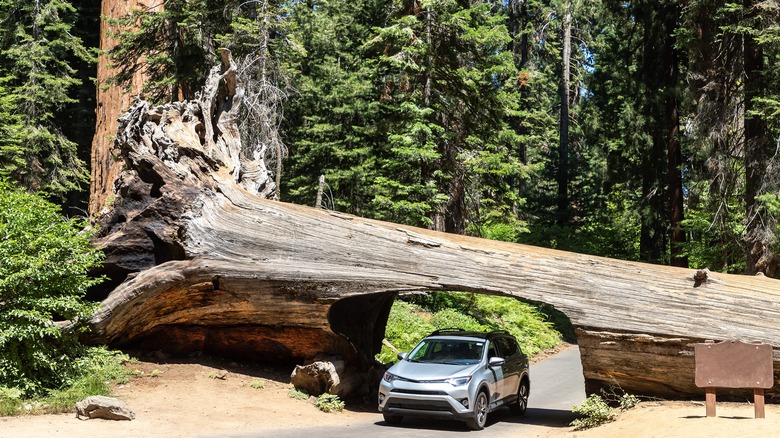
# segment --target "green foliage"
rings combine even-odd
[[[298,390],[292,386],[291,386],[288,392],[288,396],[291,398],[301,400],[308,400],[310,396],[310,395],[305,392]]]
[[[573,420],[571,424],[577,430],[589,429],[615,420],[620,412],[634,408],[640,401],[637,396],[623,392],[618,396],[614,388],[610,391],[602,390],[603,397],[596,394],[592,394],[581,404],[572,408],[572,412],[580,415],[583,417]]]
[[[332,412],[341,412],[345,405],[340,399],[337,395],[326,393],[319,395],[315,401],[315,405],[319,410],[327,413]]]
[[[561,340],[561,336],[539,311],[536,307],[513,298],[482,295],[478,295],[476,299],[476,306],[469,313],[479,320],[498,330],[505,330],[517,338],[518,342],[526,354],[533,356],[543,350],[551,348],[559,344]]]
[[[584,416],[575,420],[570,424],[577,430],[589,429],[615,420],[619,412],[617,409],[610,407],[598,394],[591,394],[584,402],[579,405],[572,408],[572,412]]]
[[[637,405],[640,401],[638,397],[632,394],[624,393],[619,397],[618,403],[621,410],[627,410],[631,409]]]
[[[75,359],[87,353],[77,340],[76,335],[85,319],[94,311],[95,305],[84,301],[84,295],[88,287],[101,282],[102,278],[92,278],[87,274],[103,260],[103,254],[90,246],[88,233],[83,230],[85,223],[76,219],[65,220],[60,216],[56,207],[36,196],[0,183],[0,385],[21,390],[26,396],[41,394],[45,389],[55,388],[72,381],[79,373],[79,362]],[[62,327],[53,323],[54,319],[70,321],[71,325]]]
[[[71,412],[75,403],[93,395],[110,395],[112,383],[126,383],[129,377],[129,371],[122,365],[130,359],[123,353],[109,350],[104,347],[93,347],[85,350],[84,355],[75,361],[75,367],[78,375],[66,382],[62,388],[50,391],[48,395],[41,401],[42,411],[48,413],[60,413]]]
[[[408,352],[425,336],[431,333],[435,328],[430,321],[430,315],[417,305],[398,300],[396,300],[392,306],[385,331],[385,337],[394,347],[400,351]],[[377,359],[384,363],[391,363],[397,361],[396,353],[387,346],[383,344],[381,352],[377,355]]]
[[[265,388],[265,381],[261,380],[255,380],[250,383],[250,387],[254,389],[261,389]]]
[[[365,45],[368,53],[377,55],[376,73],[382,80],[381,109],[387,124],[386,143],[379,164],[386,172],[374,181],[374,206],[378,214],[391,220],[460,233],[464,231],[472,218],[508,215],[513,199],[507,178],[519,176],[524,167],[507,145],[512,133],[506,122],[507,111],[519,105],[516,87],[504,85],[517,73],[507,44],[511,41],[501,13],[490,13],[490,3],[461,4],[452,2],[431,2],[423,5],[423,12],[402,6],[396,18],[382,28]],[[508,202],[501,202],[506,194]]]
[[[369,1],[329,2],[317,4],[315,8],[311,3],[297,2],[290,18],[287,47],[295,48],[286,52],[281,62],[294,74],[295,95],[291,95],[286,112],[287,132],[289,136],[290,157],[286,164],[287,176],[282,183],[284,197],[300,204],[314,205],[320,175],[324,175],[327,184],[322,207],[366,216],[381,217],[373,213],[374,181],[383,171],[381,162],[383,152],[375,147],[382,140],[382,122],[370,60],[366,58],[360,46],[369,36],[372,27],[382,23],[384,12],[376,10],[379,6]]]
[[[88,181],[87,166],[78,155],[77,145],[63,134],[57,120],[65,117],[70,105],[76,103],[76,88],[81,85],[75,66],[91,60],[92,56],[73,31],[77,10],[66,0],[44,0],[32,2],[0,0],[0,22],[4,24],[3,35],[0,39],[0,122],[3,126],[0,130],[0,178],[14,180],[32,191],[40,191],[62,201],[69,191],[77,190]]]
[[[538,308],[509,297],[502,297],[468,293],[449,293],[439,292],[408,297],[414,303],[397,300],[391,309],[385,333],[385,339],[400,351],[408,352],[425,336],[429,335],[434,329],[451,328],[458,328],[477,331],[504,330],[515,336],[524,352],[530,356],[557,345],[561,342],[561,335],[555,329],[547,316],[542,314]],[[385,345],[377,357],[383,364],[397,361],[395,352]]]
[[[144,84],[145,96],[155,102],[177,101],[180,95],[191,100],[202,85],[208,71],[216,60],[215,40],[218,33],[224,33],[228,30],[234,3],[212,0],[183,1],[179,0],[162,0],[162,8],[134,9],[123,18],[110,20],[112,35],[120,42],[108,51],[109,58],[118,68],[117,74],[109,81],[112,85],[129,86],[135,75],[142,72],[148,77]]]
[[[470,331],[486,331],[488,327],[480,323],[472,317],[464,314],[455,309],[445,309],[433,314],[431,318],[431,323],[437,328],[461,328]]]
[[[82,355],[75,360],[74,367],[76,371],[60,388],[50,390],[45,394],[28,400],[23,391],[17,388],[0,387],[0,416],[18,415],[24,413],[59,413],[72,412],[75,403],[89,396],[96,395],[110,395],[111,383],[126,383],[130,372],[123,365],[129,360],[127,356],[119,352],[108,350],[104,347],[84,348]]]
[[[9,388],[4,386],[0,386],[0,417],[15,415],[19,413],[22,406],[23,399],[22,401],[23,392],[16,388]]]

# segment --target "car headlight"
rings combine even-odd
[[[383,380],[387,382],[391,382],[395,380],[396,378],[396,376],[388,372],[385,372],[383,378]]]
[[[461,377],[455,377],[447,379],[446,382],[454,386],[461,386],[466,384],[469,383],[472,378],[471,376],[465,376]]]

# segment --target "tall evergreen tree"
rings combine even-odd
[[[776,165],[772,138],[778,134],[770,102],[777,100],[777,72],[765,60],[779,53],[777,41],[778,10],[775,5],[765,2],[730,3],[717,0],[702,0],[693,4],[686,15],[691,31],[686,41],[694,57],[691,65],[693,93],[697,102],[697,111],[691,118],[691,132],[700,148],[702,172],[710,182],[697,192],[694,215],[698,241],[691,248],[714,268],[739,272],[776,274],[778,261],[772,247],[776,240],[774,219],[763,207],[761,200],[766,193],[777,193],[778,185],[772,170]]]
[[[507,143],[505,135],[513,136],[506,122],[507,109],[517,109],[518,95],[514,86],[506,87],[507,80],[517,77],[512,54],[507,48],[510,40],[503,15],[487,2],[476,1],[462,4],[446,1],[412,2],[398,4],[390,24],[381,29],[370,45],[381,54],[378,71],[383,83],[382,100],[387,122],[388,153],[383,165],[396,168],[377,182],[377,199],[387,210],[408,209],[418,216],[417,222],[439,230],[458,233],[465,231],[474,210],[470,204],[475,199],[482,199],[471,179],[479,168],[488,173],[497,172],[517,175],[522,167],[521,161],[511,155],[512,143]],[[508,192],[507,185],[500,191]]]
[[[378,111],[379,101],[370,61],[366,57],[362,46],[370,37],[372,27],[383,25],[386,14],[383,1],[315,1],[297,2],[291,13],[290,33],[291,41],[283,61],[294,77],[293,86],[295,92],[291,94],[284,127],[286,131],[290,154],[287,165],[289,177],[281,181],[285,198],[302,204],[311,205],[315,203],[319,177],[323,176],[327,186],[323,207],[376,218],[372,201],[372,185],[379,170],[375,149],[380,137],[381,121]]]
[[[77,18],[75,8],[66,0],[35,0],[28,2],[1,0],[0,5],[0,21],[5,28],[0,41],[0,118],[7,133],[0,145],[0,176],[12,179],[30,190],[44,192],[53,198],[63,200],[69,191],[78,190],[88,179],[86,164],[79,158],[77,144],[65,136],[58,124],[58,118],[67,105],[77,102],[74,89],[82,84],[70,60],[88,61],[91,57],[82,40],[73,34],[73,24]]]
[[[183,99],[192,99],[202,85],[207,73],[216,59],[216,35],[229,31],[231,12],[237,5],[232,1],[210,0],[162,0],[159,4],[147,9],[135,9],[126,17],[112,21],[112,28],[119,43],[108,51],[108,55],[120,71],[110,82],[122,86],[127,86],[136,74],[142,73],[148,80],[144,86],[146,97],[156,102],[168,102]]]

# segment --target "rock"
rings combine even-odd
[[[318,396],[322,394],[331,392],[331,390],[340,386],[341,380],[333,361],[318,360],[307,365],[302,365],[296,366],[291,375],[291,382],[296,389],[307,393],[311,395]],[[343,361],[335,361],[341,363],[341,370],[344,371]]]
[[[91,396],[75,404],[77,418],[85,417],[88,419],[100,418],[110,420],[133,420],[135,416],[134,412],[122,401],[116,398],[101,396]]]

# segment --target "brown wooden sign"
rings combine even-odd
[[[695,375],[695,382],[698,387],[743,388],[758,388],[769,389],[774,385],[773,373],[772,348],[769,344],[752,344],[739,341],[724,341],[719,343],[696,344],[694,347],[696,368]]]
[[[703,344],[694,345],[695,359],[695,386],[706,388],[706,408],[707,416],[715,416],[715,388],[754,388],[754,394],[756,418],[764,418],[764,389],[770,389],[774,384],[772,350],[771,344],[747,343],[739,341],[725,341],[718,343],[709,340]]]

